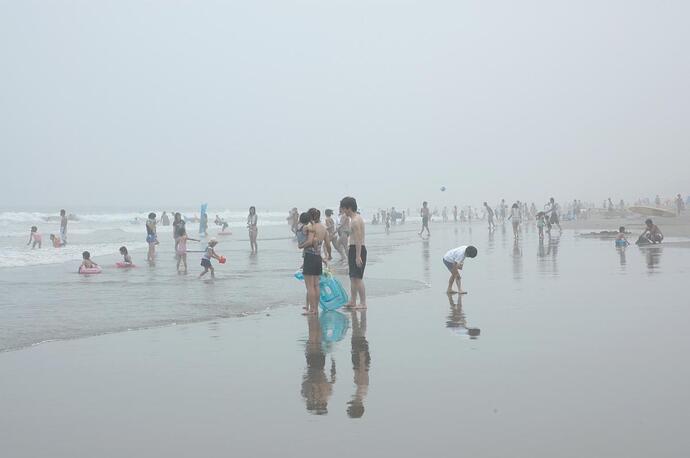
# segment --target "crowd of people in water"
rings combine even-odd
[[[363,280],[367,259],[365,239],[365,221],[354,198],[345,196],[340,203],[337,217],[332,209],[325,209],[323,218],[319,209],[312,208],[302,214],[295,207],[290,210],[287,222],[302,254],[302,272],[307,293],[304,314],[309,315],[317,314],[320,300],[320,279],[328,262],[332,260],[333,252],[337,252],[343,261],[347,260],[350,283],[350,301],[347,305],[356,308],[366,308],[366,290]],[[536,204],[516,201],[509,205],[504,198],[494,205],[484,202],[480,208],[470,206],[432,209],[425,200],[417,212],[421,220],[420,237],[431,237],[430,224],[435,217],[442,222],[468,223],[479,220],[484,221],[489,232],[495,231],[498,224],[510,224],[515,240],[522,236],[521,225],[534,224],[541,240],[554,229],[562,231],[561,220],[587,219],[597,207],[574,199],[563,208],[552,196],[542,208],[537,208]],[[184,218],[180,212],[171,212],[172,220],[165,210],[159,218],[152,211],[144,222],[148,249],[146,259],[150,265],[154,266],[159,243],[157,225],[172,226],[177,272],[188,273],[188,241],[199,242],[208,236],[208,221],[207,206],[203,204],[199,217]],[[461,246],[448,251],[443,260],[450,273],[448,293],[461,293],[460,274],[464,261],[477,255],[476,246]],[[405,225],[411,213],[409,208],[401,211],[392,207],[385,210],[380,209],[373,214],[370,221],[372,225],[385,224],[385,232],[389,233],[392,226]],[[227,259],[215,251],[219,241],[217,237],[210,237],[201,253],[200,265],[202,269],[198,277],[215,276],[213,261],[225,263]],[[59,233],[50,235],[51,244],[55,249],[68,245],[68,223],[78,219],[61,208],[59,215]],[[660,244],[665,236],[652,219],[648,217],[643,231],[636,240],[637,245]],[[246,221],[251,253],[258,253],[258,213],[253,205],[249,210]],[[656,195],[654,206],[675,205],[678,215],[686,209],[686,203],[679,193],[673,201],[663,201]],[[97,273],[100,267],[85,250],[80,268],[81,273]],[[616,205],[609,197],[598,210],[609,212],[624,211],[627,207],[622,198]],[[42,248],[42,235],[35,224],[30,230],[28,244],[33,249]],[[134,267],[128,248],[123,246],[118,250],[123,259],[116,266],[122,268]],[[218,236],[232,234],[228,222],[216,214],[214,224],[219,227]],[[615,238],[616,247],[629,244],[625,227],[620,226]],[[199,222],[199,239],[189,237],[186,226],[188,222]],[[646,204],[647,200],[641,199],[635,204]]]

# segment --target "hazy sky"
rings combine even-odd
[[[690,193],[690,2],[684,1],[356,1],[54,1],[0,0],[0,153],[3,159],[0,207],[27,205],[181,205],[209,201],[216,207],[326,205],[353,193],[364,206],[411,205],[422,199],[441,204],[520,199],[543,203],[552,194],[560,200],[613,198]]]

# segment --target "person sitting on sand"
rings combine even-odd
[[[89,269],[91,268],[98,267],[98,264],[91,260],[89,251],[84,251],[82,254],[83,260],[81,264],[80,269],[83,268]]]
[[[460,271],[463,267],[464,261],[466,257],[475,258],[477,254],[477,249],[473,246],[461,246],[447,252],[442,259],[444,264],[451,274],[448,285],[447,294],[466,294],[466,292],[461,289],[461,278]],[[457,292],[452,289],[454,282],[457,286],[458,290]]]
[[[625,227],[620,225],[618,233],[615,240],[615,246],[618,247],[624,247],[629,245],[629,243],[626,237],[625,232]]]
[[[27,245],[32,245],[32,249],[36,249],[36,245],[40,249],[42,245],[42,237],[40,233],[38,231],[37,226],[32,226],[30,232],[30,236]]]
[[[645,221],[646,226],[643,232],[640,236],[637,243],[638,245],[643,244],[654,244],[661,243],[664,237],[658,226],[656,226],[650,218]]]

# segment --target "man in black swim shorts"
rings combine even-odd
[[[365,230],[363,218],[357,213],[357,203],[355,199],[351,197],[346,197],[341,200],[340,209],[350,218],[350,227],[348,255],[349,274],[351,285],[351,298],[348,306],[357,309],[363,309],[367,307],[366,302],[366,294],[363,280],[364,272],[366,267],[367,253],[365,242]],[[357,297],[359,297],[359,306],[357,303]]]

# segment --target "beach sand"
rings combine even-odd
[[[690,446],[685,430],[690,421],[689,367],[685,353],[690,346],[687,275],[690,251],[668,247],[615,249],[610,241],[579,239],[571,229],[540,246],[533,228],[515,245],[508,226],[488,235],[482,222],[472,225],[433,224],[431,240],[420,240],[413,232],[392,234],[404,242],[372,254],[379,259],[368,272],[372,283],[389,279],[423,282],[426,286],[409,292],[371,297],[364,330],[361,314],[343,313],[349,324],[342,341],[322,344],[319,324],[299,315],[299,304],[248,316],[54,342],[0,354],[0,442],[5,457],[235,456],[353,456],[601,457],[684,456]],[[479,257],[466,261],[461,311],[444,293],[448,275],[441,261],[444,251],[469,242],[478,245]],[[464,326],[482,330],[474,339],[464,333]]]

